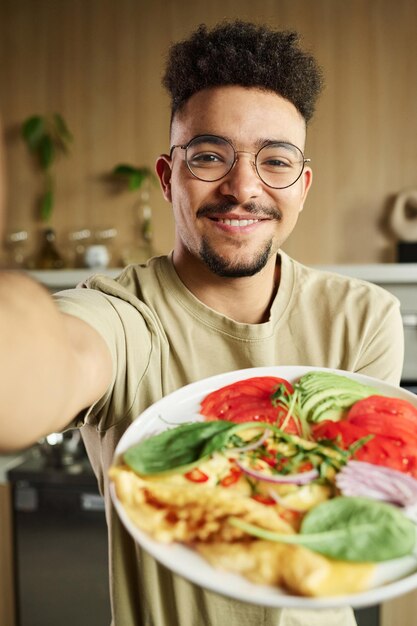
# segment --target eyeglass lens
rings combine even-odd
[[[235,151],[232,145],[226,140],[220,137],[210,136],[200,136],[193,139],[189,144],[186,150],[186,162],[190,170],[198,179],[209,182],[218,180],[225,176],[232,168],[235,162]],[[304,158],[302,153],[296,146],[283,142],[266,144],[256,155],[255,166],[259,176],[265,184],[274,188],[284,188],[295,183],[300,176],[304,167]]]

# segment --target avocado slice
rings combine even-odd
[[[306,421],[315,423],[326,420],[338,421],[343,418],[346,411],[358,400],[374,395],[379,394],[378,390],[342,375],[321,371],[312,371],[301,377],[297,384],[299,395],[299,406],[301,415]]]

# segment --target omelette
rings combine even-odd
[[[178,542],[196,551],[215,568],[239,574],[256,584],[278,586],[293,594],[314,597],[356,593],[371,587],[375,566],[371,563],[355,563],[326,557],[304,546],[266,540],[252,536],[235,521],[251,525],[282,536],[297,535],[304,516],[316,506],[333,498],[336,492],[334,476],[341,459],[333,449],[326,449],[326,475],[318,480],[306,480],[315,471],[310,468],[322,458],[324,447],[296,436],[282,434],[278,436],[259,423],[255,426],[235,427],[226,447],[204,455],[200,448],[197,461],[162,471],[140,471],[142,460],[147,454],[146,449],[138,450],[139,469],[134,462],[128,464],[129,454],[113,465],[109,474],[118,498],[132,522],[155,540],[164,543]],[[285,470],[283,482],[275,482],[276,471],[271,462],[272,457],[281,461]],[[163,441],[165,456],[171,455],[170,441]]]

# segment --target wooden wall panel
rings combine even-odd
[[[66,248],[68,231],[86,226],[97,229],[115,225],[119,232],[117,246],[126,245],[132,233],[134,194],[116,193],[104,178],[114,165],[122,160],[152,167],[157,155],[168,148],[169,101],[160,84],[165,54],[170,42],[186,36],[196,25],[204,21],[211,26],[222,19],[238,17],[301,31],[305,45],[313,51],[326,72],[326,87],[309,131],[307,153],[313,159],[314,185],[295,232],[285,246],[287,251],[305,263],[379,262],[395,259],[393,241],[380,227],[394,194],[406,188],[417,188],[417,39],[415,35],[417,4],[412,0],[349,0],[345,2],[334,0],[224,0],[69,0],[0,0],[0,105],[6,126],[9,193],[7,209],[7,229],[28,228],[34,248],[40,224],[35,215],[34,198],[40,183],[17,132],[21,121],[31,113],[58,111],[66,117],[75,138],[71,157],[58,165],[57,204],[53,219],[62,249]],[[173,244],[173,222],[169,205],[165,203],[157,189],[150,190],[154,212],[156,249],[167,252]]]

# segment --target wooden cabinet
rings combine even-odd
[[[417,590],[388,602],[384,603],[381,608],[381,626],[415,626],[416,622],[417,608]]]
[[[0,624],[7,626],[15,626],[15,606],[14,583],[13,560],[12,510],[12,497],[10,484],[0,484]]]

